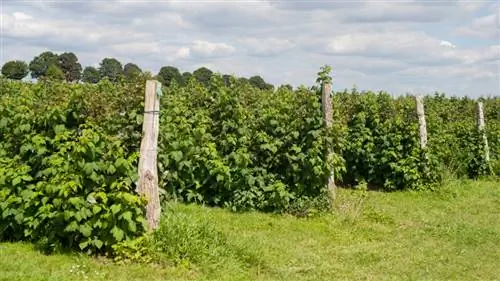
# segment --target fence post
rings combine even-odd
[[[146,219],[148,223],[148,230],[152,230],[158,228],[160,220],[161,209],[159,196],[158,181],[157,158],[157,152],[159,128],[159,122],[160,102],[158,94],[161,89],[161,83],[153,80],[148,80],[146,83],[145,95],[144,116],[142,132],[142,137],[140,149],[139,170],[138,192],[146,197],[148,201],[146,209]]]
[[[419,127],[420,145],[422,149],[425,149],[427,145],[427,132],[425,114],[423,98],[423,97],[424,96],[419,94],[415,96],[416,102],[416,107],[419,125]]]
[[[487,163],[490,161],[489,148],[486,132],[485,128],[485,124],[483,107],[483,103],[479,100],[477,103],[477,126],[479,131],[482,136],[484,148],[484,156]]]
[[[332,100],[331,95],[332,91],[332,87],[331,83],[323,82],[322,85],[322,99],[321,97],[322,104],[323,116],[326,128],[329,132],[332,126],[333,117],[332,106]],[[328,179],[327,186],[333,200],[335,193],[336,187],[334,177],[334,170],[332,166]],[[329,145],[327,148],[326,158],[327,162],[332,156],[332,149]]]

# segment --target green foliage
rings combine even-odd
[[[482,137],[482,133],[478,131],[476,123],[476,101],[469,98],[447,98],[442,94],[436,93],[435,95],[426,97],[425,102],[429,136],[429,149],[430,153],[436,156],[439,164],[442,168],[451,171],[456,177],[464,177],[475,178],[492,174],[492,168],[491,163],[487,163],[485,157],[485,147]],[[500,159],[500,116],[498,112],[500,109],[500,98],[496,97],[483,99],[486,125],[486,133],[488,138],[492,163]]]
[[[160,176],[164,188],[170,196],[190,202],[196,202],[228,207],[234,210],[244,210],[253,209],[267,211],[285,211],[297,200],[305,196],[315,197],[323,193],[325,179],[328,174],[328,166],[324,160],[324,150],[326,142],[320,104],[316,97],[306,90],[293,92],[283,88],[276,92],[267,91],[234,81],[230,87],[225,86],[222,77],[215,75],[211,81],[211,87],[207,88],[193,81],[186,87],[171,87],[166,90],[162,102],[159,163],[160,167]]]
[[[249,78],[249,83],[253,86],[258,88],[262,90],[271,90],[273,89],[273,85],[269,84],[266,82],[264,80],[261,76],[253,76]]]
[[[210,85],[211,78],[213,74],[213,71],[205,67],[201,67],[197,69],[196,69],[193,73],[194,78],[200,83],[206,87],[209,87]]]
[[[31,72],[31,77],[34,78],[39,78],[45,76],[50,66],[53,65],[57,67],[59,67],[59,56],[56,54],[49,51],[46,51],[35,57],[34,58],[29,64],[29,69]]]
[[[90,83],[95,84],[99,82],[101,80],[99,71],[98,69],[94,67],[88,66],[89,67],[85,67],[85,68],[82,75],[82,81],[86,83]]]
[[[330,72],[331,74],[332,69],[330,66],[326,65],[323,65],[320,70],[317,74],[318,78],[317,78],[316,82],[320,84],[327,83],[332,83],[332,78]]]
[[[58,81],[62,81],[65,79],[65,75],[63,71],[57,66],[53,64],[51,64],[48,68],[44,75],[45,76],[43,76],[39,78],[43,80]]]
[[[276,91],[252,86],[250,80],[213,74],[207,69],[196,71],[187,84],[173,83],[164,89],[161,104],[158,164],[160,183],[165,198],[225,207],[234,211],[249,210],[291,213],[300,217],[311,217],[325,209],[329,203],[325,183],[332,170],[338,185],[373,187],[390,191],[406,189],[432,189],[441,179],[444,170],[453,170],[455,175],[476,178],[497,172],[500,155],[500,104],[498,98],[485,98],[486,130],[490,144],[491,163],[485,161],[483,140],[475,125],[474,100],[464,98],[426,97],[426,105],[429,134],[428,149],[420,149],[414,98],[409,96],[395,98],[385,93],[359,92],[355,89],[332,95],[333,120],[332,129],[325,130],[321,107],[319,89],[279,87]],[[100,70],[108,69],[115,79],[105,79],[95,84],[72,84],[49,81],[34,84],[1,79],[0,118],[0,239],[34,241],[47,250],[70,247],[94,253],[115,252],[120,259],[140,259],[147,239],[140,239],[144,227],[143,214],[144,200],[136,194],[134,186],[143,115],[145,80],[151,78],[150,73],[141,73],[124,80],[112,70],[120,63],[104,59]],[[54,64],[50,64],[43,77],[55,76],[64,79],[64,73]],[[83,81],[96,82],[96,69],[85,68]],[[320,72],[318,82],[329,81],[330,68],[325,65]],[[325,159],[328,149],[334,152],[330,159]],[[170,253],[179,253],[181,245]]]
[[[154,232],[149,243],[154,252],[160,253],[170,260],[178,263],[185,262],[200,262],[208,258],[215,258],[221,256],[227,256],[230,249],[228,242],[225,236],[213,226],[208,219],[198,217],[188,216],[182,213],[177,213],[168,209],[163,213],[161,224],[158,230]]]
[[[351,280],[496,280],[500,276],[498,242],[500,231],[500,221],[498,217],[500,194],[497,181],[452,181],[435,192],[399,192],[389,193],[344,189],[338,189],[333,213],[307,219],[297,219],[293,217],[253,212],[235,214],[223,209],[181,204],[171,204],[165,212],[167,216],[162,221],[162,227],[173,227],[176,231],[169,231],[171,244],[180,249],[189,249],[189,245],[178,247],[194,229],[215,230],[217,234],[199,235],[195,233],[195,237],[216,244],[210,248],[228,247],[216,253],[234,253],[228,256],[202,255],[206,250],[194,255],[199,262],[182,261],[176,265],[156,252],[160,259],[153,259],[153,264],[128,263],[123,265],[117,265],[104,259],[94,259],[76,254],[56,254],[49,256],[41,254],[25,243],[0,243],[0,280],[45,280],[72,281],[77,280],[112,281],[161,280],[192,281],[196,280],[215,281],[285,280],[290,281]],[[138,239],[121,246],[132,257],[143,251],[146,239]],[[202,241],[192,241],[196,245],[209,244]]]
[[[7,78],[16,80],[20,80],[27,76],[29,72],[27,64],[23,61],[17,60],[13,60],[15,61],[9,61],[4,64],[1,71],[3,75]]]
[[[136,64],[132,63],[126,63],[124,67],[124,75],[128,80],[133,79],[140,75],[142,72],[142,71]]]
[[[182,77],[183,85],[189,84],[188,83],[190,79],[191,79],[193,75],[189,72],[184,72],[183,74],[182,72]]]
[[[73,53],[71,52],[67,52],[60,55],[59,56],[59,62],[60,68],[64,74],[65,80],[69,82],[78,81],[80,80],[82,73],[82,67],[78,60],[77,56]]]
[[[163,86],[169,87],[172,83],[172,81],[175,81],[178,85],[182,85],[184,83],[183,80],[183,76],[182,76],[177,68],[172,66],[166,66],[161,68],[157,76],[158,77],[158,81],[161,82]]]
[[[123,75],[123,70],[122,65],[117,59],[113,58],[104,58],[101,62],[99,66],[99,71],[101,80],[102,79],[106,78],[108,79],[112,82],[117,82]]]
[[[124,110],[135,97],[134,93],[142,93],[144,88],[135,89],[135,85],[116,86],[105,81],[97,85],[56,83],[52,82],[29,84],[1,80],[2,88],[7,92],[0,98],[0,203],[1,219],[0,224],[0,240],[27,240],[35,242],[44,250],[51,251],[63,248],[73,248],[92,253],[110,253],[114,244],[140,236],[144,229],[144,199],[135,194],[136,168],[137,163],[136,140],[129,142],[134,135],[121,136],[129,130],[137,131],[138,121],[134,111],[122,116],[120,109]],[[99,106],[102,100],[107,100],[108,104]],[[128,98],[122,98],[123,92],[128,93]]]
[[[341,136],[339,142],[347,144],[341,149],[346,162],[347,172],[343,174],[341,184],[352,186],[365,181],[372,188],[381,188],[387,190],[432,188],[451,172],[453,176],[475,178],[491,174],[494,162],[498,160],[500,119],[497,113],[499,107],[498,98],[487,98],[483,101],[485,105],[486,129],[490,146],[491,163],[486,162],[482,134],[476,129],[476,101],[469,98],[448,98],[442,95],[427,96],[424,100],[428,133],[428,146],[424,151],[420,148],[414,96],[405,96],[394,98],[385,93],[359,92],[355,89],[334,94],[333,107],[336,116],[333,123],[339,126],[334,130]]]
[[[345,145],[342,149],[347,168],[345,173],[342,177],[342,184],[354,186],[365,181],[370,187],[381,188],[387,190],[430,188],[440,179],[439,171],[435,168],[435,160],[433,156],[419,147],[418,122],[416,115],[414,100],[410,97],[402,97],[394,99],[385,93],[374,94],[370,92],[358,93],[355,89],[351,92],[335,93],[333,107],[344,126]]]
[[[284,85],[280,85],[279,88],[285,88],[291,91],[293,91],[293,86],[289,84],[282,84]]]

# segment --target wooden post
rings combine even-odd
[[[427,145],[427,133],[426,124],[425,113],[424,109],[423,96],[421,95],[416,95],[416,108],[418,117],[419,125],[420,145],[422,149],[425,149]]]
[[[158,228],[160,220],[161,209],[159,196],[157,162],[157,148],[159,128],[159,119],[160,101],[157,92],[157,87],[161,87],[161,83],[149,79],[146,83],[145,95],[144,118],[141,144],[140,148],[139,173],[138,192],[146,197],[148,201],[146,209],[146,217],[148,224],[148,230],[152,230]]]
[[[490,162],[489,147],[485,128],[485,124],[483,107],[483,103],[479,100],[477,103],[477,123],[478,129],[481,134],[483,139],[484,151],[485,155],[484,155],[486,162]]]
[[[333,117],[332,106],[332,97],[331,99],[332,85],[326,82],[322,84],[322,104],[323,116],[326,128],[330,130],[332,126]],[[333,167],[328,178],[327,187],[333,200],[335,196],[335,191],[336,187],[334,177],[334,172]],[[332,148],[327,146],[327,151],[326,156],[327,162],[332,156]]]

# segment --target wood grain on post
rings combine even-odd
[[[477,123],[478,129],[482,136],[484,148],[484,151],[485,155],[484,155],[486,162],[489,162],[490,158],[489,152],[489,148],[485,127],[484,112],[483,107],[483,103],[479,101],[477,104],[477,115],[478,113],[477,119]]]
[[[422,149],[426,148],[427,144],[427,132],[425,114],[424,106],[423,97],[422,95],[416,95],[416,107],[419,125],[420,145]]]
[[[332,85],[329,83],[322,83],[322,104],[323,116],[326,128],[329,130],[331,129],[333,120],[332,101],[331,95],[332,89]],[[328,178],[327,186],[331,196],[334,197],[336,188],[334,176],[334,170],[333,167]],[[330,145],[327,149],[327,155],[326,153],[327,161],[331,158],[333,153]]]
[[[148,230],[152,230],[158,228],[160,220],[161,209],[159,196],[158,181],[157,158],[157,153],[159,126],[160,99],[157,95],[157,87],[161,87],[161,83],[153,80],[146,81],[144,115],[141,144],[140,148],[139,171],[139,175],[138,192],[146,197],[148,201],[146,209],[146,219],[148,223]]]

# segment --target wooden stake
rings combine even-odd
[[[424,109],[423,96],[422,95],[418,95],[414,98],[416,98],[416,108],[418,117],[419,125],[420,145],[422,149],[426,148],[427,144],[427,133],[426,124],[425,113]]]
[[[146,217],[148,224],[148,230],[152,230],[158,228],[160,220],[161,209],[159,196],[158,183],[157,158],[157,148],[159,128],[159,119],[160,101],[157,92],[157,87],[161,87],[161,83],[153,80],[146,81],[144,116],[142,138],[140,150],[139,169],[139,175],[138,192],[146,197],[148,201],[146,209]]]
[[[326,128],[330,130],[332,126],[333,117],[332,104],[331,91],[332,93],[332,85],[329,83],[322,83],[322,102],[323,116]],[[334,198],[335,194],[336,187],[334,177],[334,172],[333,167],[328,178],[327,186],[331,196]],[[331,147],[327,147],[327,160],[331,158],[333,153]]]
[[[484,151],[485,155],[484,155],[486,162],[490,162],[489,147],[485,128],[485,124],[483,107],[483,103],[479,101],[477,104],[477,112],[478,114],[477,119],[477,123],[478,129],[481,134],[483,139]]]

